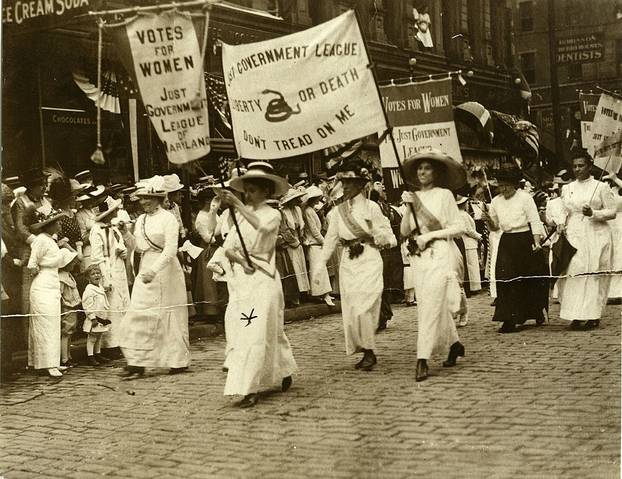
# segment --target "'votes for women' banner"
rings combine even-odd
[[[275,159],[304,154],[375,133],[386,124],[361,33],[353,11],[349,11],[332,20],[309,29],[268,41],[233,46],[224,44],[222,48],[224,74],[237,152],[242,157],[252,159]]]
[[[585,93],[579,93],[579,100],[581,116],[581,142],[583,147],[593,152],[591,129],[592,124],[599,100],[601,94]]]
[[[382,100],[390,122],[393,127],[393,136],[395,140],[399,157],[401,161],[419,152],[434,148],[440,150],[454,158],[457,162],[462,162],[456,127],[453,118],[453,112],[451,90],[451,79],[436,80],[400,85],[392,85],[381,87]],[[380,144],[381,163],[383,168],[397,168],[397,162],[390,138],[386,137]]]
[[[594,116],[591,129],[591,144],[592,150],[588,150],[594,158],[594,164],[600,168],[611,173],[616,173],[622,168],[622,100],[616,98],[603,92],[600,96]]]
[[[120,47],[121,55],[129,71],[133,73],[147,114],[165,148],[169,161],[176,164],[186,163],[201,158],[210,152],[207,102],[203,72],[203,62],[195,29],[190,16],[174,11],[155,15],[143,15],[139,16],[117,32],[117,41]]]

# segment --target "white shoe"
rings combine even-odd
[[[51,377],[62,377],[63,375],[59,370],[58,368],[48,368],[48,375]]]
[[[335,302],[334,304],[333,299],[330,295],[326,295],[324,298],[324,301],[327,305],[332,307],[335,306]]]
[[[66,366],[63,366],[61,365],[56,368],[57,369],[62,372],[67,370],[70,369]]]
[[[463,327],[467,325],[468,323],[468,318],[465,314],[465,316],[461,316],[458,322],[457,326],[459,327]]]

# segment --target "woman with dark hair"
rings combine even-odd
[[[603,273],[611,269],[613,255],[611,227],[608,221],[616,217],[616,205],[612,190],[604,183],[593,178],[590,173],[593,162],[587,151],[581,151],[572,159],[572,167],[576,179],[562,188],[561,196],[567,216],[565,224],[558,226],[558,231],[565,232],[568,242],[577,249],[566,270],[566,276],[558,281],[560,308],[560,318],[571,322],[571,328],[576,329],[583,327],[590,329],[598,326],[603,309],[606,305],[611,275]]]
[[[466,173],[463,167],[449,156],[435,150],[414,155],[404,161],[405,180],[419,190],[415,193],[404,193],[403,200],[410,204],[402,219],[401,228],[402,237],[408,240],[410,263],[414,270],[416,296],[418,308],[417,316],[418,324],[416,381],[424,381],[428,376],[428,360],[436,351],[449,354],[442,366],[451,367],[456,365],[457,358],[465,356],[465,349],[459,338],[453,316],[460,310],[462,295],[460,285],[462,278],[462,259],[454,239],[464,233],[459,211],[451,190],[460,189],[466,182]],[[417,219],[416,223],[413,215],[413,209]]]
[[[234,190],[244,192],[246,205],[230,191],[224,190],[216,191],[224,205],[235,208],[238,218],[240,236],[233,230],[228,234],[223,246],[225,255],[232,265],[229,301],[225,315],[225,322],[232,326],[227,330],[228,354],[226,360],[228,370],[224,394],[244,396],[238,407],[253,407],[257,402],[261,392],[280,387],[282,391],[288,390],[292,383],[291,376],[297,368],[290,345],[284,331],[284,301],[280,278],[276,268],[275,249],[281,218],[280,213],[265,202],[272,196],[286,193],[288,186],[286,180],[274,174],[272,166],[264,161],[249,164],[247,173],[231,180],[230,185]],[[241,234],[250,258],[247,258],[240,240]]]
[[[505,333],[515,332],[517,325],[522,324],[529,319],[534,319],[537,324],[542,324],[545,318],[544,314],[548,307],[548,266],[540,242],[544,235],[544,230],[534,201],[528,193],[518,188],[521,177],[520,171],[515,169],[497,173],[497,177],[499,194],[492,200],[489,212],[483,216],[491,231],[501,231],[495,268],[495,276],[497,295],[493,320],[504,323],[498,332]]]
[[[135,192],[145,213],[137,219],[134,230],[136,250],[141,253],[139,272],[134,283],[129,310],[120,323],[119,336],[122,352],[127,361],[127,367],[122,376],[129,378],[143,375],[146,367],[155,368],[170,368],[170,374],[185,372],[190,362],[187,299],[184,274],[177,257],[177,251],[179,227],[174,215],[162,207],[166,196],[162,177],[154,177],[138,184],[139,189]]]

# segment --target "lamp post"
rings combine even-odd
[[[411,57],[408,62],[410,75],[412,78],[414,75],[415,67],[417,63],[417,62],[416,58],[412,57]]]

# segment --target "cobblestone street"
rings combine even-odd
[[[619,478],[620,428],[620,306],[609,306],[600,330],[571,332],[565,323],[555,319],[543,327],[529,326],[518,334],[497,335],[488,296],[481,295],[471,299],[471,322],[459,331],[467,352],[456,368],[440,368],[441,357],[430,362],[431,378],[415,384],[416,343],[415,308],[395,307],[396,317],[378,337],[378,366],[371,372],[359,372],[352,367],[359,357],[345,357],[340,315],[335,315],[288,324],[286,328],[300,369],[289,392],[263,396],[256,407],[247,411],[234,407],[234,401],[222,396],[225,376],[221,369],[225,340],[220,337],[193,342],[191,373],[173,376],[157,371],[140,380],[123,381],[117,377],[118,368],[75,367],[59,383],[29,374],[2,388],[0,474],[7,479],[49,477],[90,479],[97,477],[134,478],[256,478],[391,478],[395,477],[456,478]],[[558,306],[553,306],[551,316],[556,319]]]

